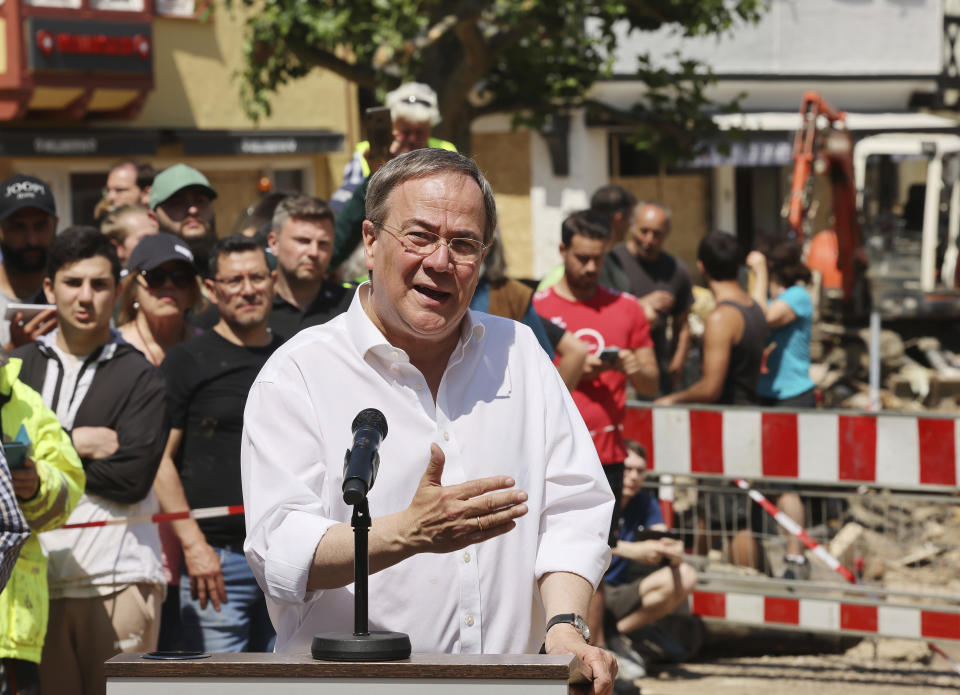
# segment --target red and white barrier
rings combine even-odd
[[[189,518],[198,519],[203,519],[228,516],[245,513],[243,505],[209,507],[180,512],[117,518],[105,520],[68,524],[53,530],[87,528],[117,525],[129,525],[147,523],[160,523]]]
[[[865,605],[837,600],[777,597],[729,592],[695,591],[692,595],[693,612],[707,619],[717,619],[749,625],[763,625],[771,627],[790,627],[818,632],[842,633],[911,639],[960,641],[960,612],[921,609],[917,606]]]
[[[960,419],[898,414],[846,413],[835,411],[793,413],[780,410],[742,407],[715,408],[693,407],[654,407],[643,404],[630,404],[624,426],[624,435],[645,445],[648,451],[650,468],[661,474],[711,474],[734,478],[770,478],[795,479],[811,483],[865,483],[907,488],[957,486],[960,479]]]

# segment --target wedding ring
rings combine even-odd
[[[479,530],[482,533],[484,530],[479,516],[477,516],[476,519],[478,524]]]

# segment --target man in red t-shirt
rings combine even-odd
[[[619,503],[626,453],[622,433],[626,407],[626,382],[628,378],[639,394],[653,396],[658,388],[658,372],[649,325],[643,310],[632,295],[597,285],[610,233],[609,228],[597,214],[588,210],[570,215],[563,223],[560,250],[565,266],[564,276],[557,284],[535,295],[533,300],[536,311],[545,320],[557,324],[591,346],[582,377],[572,395],[590,432],[608,480],[617,499],[611,532],[619,520]]]

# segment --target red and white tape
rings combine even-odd
[[[205,519],[242,514],[244,510],[243,505],[230,505],[204,508],[181,512],[167,513],[118,518],[105,520],[66,524],[59,528],[64,529],[73,529],[97,527],[116,525],[130,525],[148,523],[160,523],[189,518],[196,519]]]
[[[856,584],[857,580],[854,574],[807,533],[801,526],[772,503],[761,492],[754,490],[744,479],[736,479],[736,484],[749,495],[752,500],[758,504],[783,528],[789,533],[800,540],[812,553],[832,570],[844,577],[848,582]]]

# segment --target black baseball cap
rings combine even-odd
[[[193,253],[181,238],[167,232],[160,232],[145,237],[139,242],[130,255],[127,265],[129,271],[151,270],[171,261],[179,261],[187,263],[196,271]]]
[[[17,175],[0,182],[0,220],[5,220],[21,209],[28,208],[36,208],[51,216],[56,218],[56,210],[54,198],[47,183],[35,177],[26,175]]]

